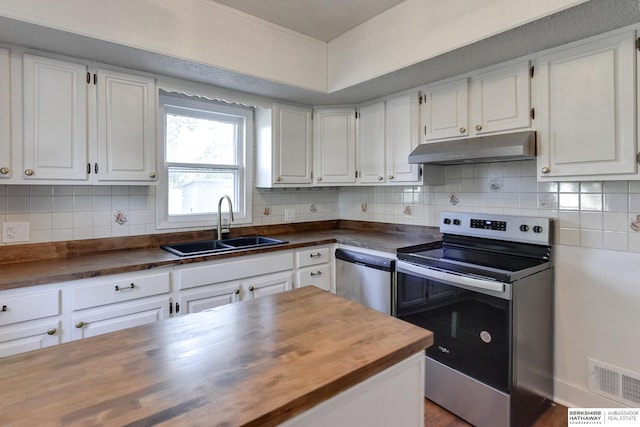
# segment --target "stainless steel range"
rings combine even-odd
[[[546,409],[552,396],[553,380],[553,272],[551,261],[551,221],[546,218],[465,213],[443,212],[440,219],[441,242],[400,249],[398,253],[395,315],[401,319],[433,331],[435,344],[426,350],[425,396],[476,426],[529,426]]]

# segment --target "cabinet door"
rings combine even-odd
[[[425,142],[442,139],[466,136],[469,134],[468,127],[468,113],[469,107],[468,103],[469,81],[468,77],[463,79],[435,86],[431,86],[424,89],[423,94],[423,103],[422,124],[424,132],[424,138]]]
[[[314,129],[314,156],[315,184],[320,184],[355,183],[355,110],[351,108],[342,108],[338,109],[319,109],[315,110]]]
[[[7,49],[0,48],[0,179],[6,178],[10,178],[13,172],[12,169],[11,133],[10,84],[10,55]]]
[[[477,135],[494,132],[499,132],[531,127],[530,100],[530,66],[529,61],[516,64],[511,64],[473,76],[472,81],[471,106],[471,131]]]
[[[249,279],[245,282],[246,294],[246,299],[252,299],[285,291],[292,289],[292,273],[290,271],[271,275],[267,275]]]
[[[313,181],[311,177],[312,161],[312,132],[311,109],[281,104],[275,104],[275,150],[274,159],[276,163],[275,168],[276,173],[275,182],[281,184],[309,184]]]
[[[636,173],[635,100],[635,31],[594,39],[543,55],[539,58],[538,115],[539,147],[540,151],[538,161],[540,177],[587,176]]]
[[[241,287],[240,283],[236,282],[224,283],[181,291],[179,298],[179,312],[185,314],[194,313],[236,302],[240,300]]]
[[[150,78],[103,69],[97,69],[98,135],[98,181],[154,181],[156,174],[156,120],[155,81]]]
[[[74,312],[72,316],[72,323],[71,327],[73,340],[86,338],[141,325],[157,322],[168,317],[168,312],[170,301],[168,296],[140,300],[129,303],[114,304],[110,306],[106,306],[99,309],[91,309],[82,311]]]
[[[417,93],[391,99],[386,102],[386,140],[387,178],[388,182],[418,182],[419,178],[420,165],[408,164],[408,156],[419,143],[419,98]]]
[[[29,351],[36,350],[50,346],[60,344],[62,336],[61,329],[61,321],[56,318],[52,320],[33,321],[0,328],[0,357],[4,357]]]
[[[87,91],[87,65],[74,63],[24,54],[23,59],[23,79],[24,175],[25,179],[44,180],[86,180],[88,160]]]
[[[359,178],[361,183],[382,183],[386,182],[385,175],[385,106],[384,102],[374,104],[365,106],[359,109],[357,142],[358,150],[358,162]]]

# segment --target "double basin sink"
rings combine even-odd
[[[222,253],[226,253],[239,250],[289,243],[287,241],[261,236],[247,236],[217,240],[208,240],[189,242],[160,246],[165,250],[179,256],[185,256],[204,255]]]

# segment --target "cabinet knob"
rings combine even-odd
[[[475,126],[476,131],[478,131],[482,130],[482,126],[479,124]]]
[[[3,168],[0,168],[0,174],[5,175],[7,175],[9,172],[10,171],[9,168],[5,167],[1,167]]]
[[[247,289],[251,292],[254,292],[255,290],[254,286],[251,286]]]
[[[276,181],[280,182],[282,179],[279,175],[276,179]]]
[[[150,178],[155,179],[156,177],[156,173],[154,172],[152,172],[149,174]]]
[[[83,328],[85,325],[86,324],[82,321],[79,321],[75,323],[75,327],[79,329]]]
[[[30,176],[34,175],[34,171],[31,169],[26,169],[24,173],[26,174],[24,175]]]
[[[466,132],[466,128],[462,127],[459,129],[459,130],[461,134],[464,134]]]
[[[50,328],[47,330],[47,334],[50,335],[54,335],[57,331],[57,329],[55,328]]]
[[[389,180],[393,180],[394,178],[394,176],[393,175],[389,175],[388,178]]]
[[[322,181],[322,177],[317,177],[317,181],[319,182]]]
[[[544,174],[548,174],[550,172],[550,168],[546,167],[542,167],[541,170],[542,173]]]
[[[240,293],[240,289],[236,289],[234,292],[235,295],[239,295]]]
[[[383,179],[383,177],[382,176],[378,176],[378,181],[382,181]]]

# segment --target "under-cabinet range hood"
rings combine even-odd
[[[439,164],[443,165],[473,163],[509,161],[534,159],[536,152],[536,139],[534,131],[521,132],[478,137],[449,141],[419,144],[409,155],[409,164]]]

